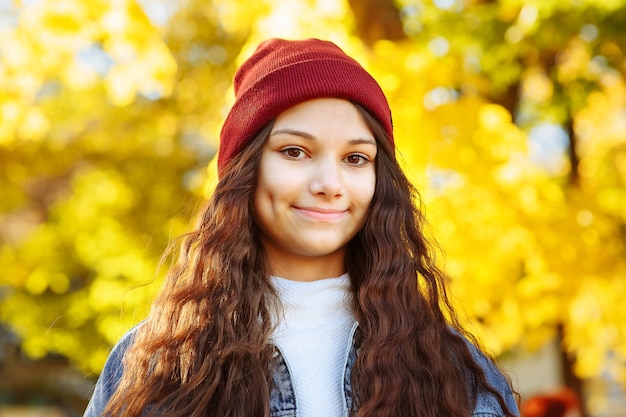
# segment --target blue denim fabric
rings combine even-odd
[[[133,329],[120,340],[111,353],[99,378],[88,406],[83,417],[99,417],[116,388],[123,373],[122,360],[124,353],[132,342],[134,331]],[[297,408],[297,395],[292,380],[289,366],[279,348],[277,346],[274,356],[275,361],[273,377],[273,386],[270,396],[270,417],[298,417]],[[489,383],[503,396],[509,409],[519,414],[514,396],[507,381],[493,363],[469,343],[470,348],[475,360],[484,370]],[[344,385],[344,417],[348,416],[353,400],[353,395],[351,383],[351,372],[357,356],[358,350],[354,343],[354,335],[357,328],[356,323],[351,334],[351,342],[347,350],[343,377]],[[500,417],[504,414],[496,398],[485,392],[479,392],[475,409],[472,415],[474,417]]]

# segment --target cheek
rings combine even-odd
[[[255,220],[259,223],[271,223],[277,215],[284,210],[284,206],[289,205],[293,199],[291,196],[293,187],[288,180],[290,175],[277,175],[277,172],[273,171],[270,173],[260,173],[253,199],[253,203],[255,212]]]
[[[266,205],[273,201],[282,199],[287,190],[289,185],[285,183],[284,179],[286,176],[281,177],[274,174],[264,175],[259,177],[254,197],[255,205]]]
[[[264,151],[261,160],[258,173],[256,189],[254,195],[254,206],[257,211],[266,204],[265,202],[271,194],[274,186],[273,183],[274,179],[270,170],[267,169],[271,161],[268,161],[269,156],[265,153],[268,151]]]
[[[369,209],[371,205],[375,193],[376,185],[376,176],[373,172],[369,177],[361,182],[361,189],[358,195],[360,196],[361,204],[362,205]]]
[[[258,184],[253,197],[253,202],[255,213],[255,218],[262,217],[262,218],[267,217],[271,207],[271,202],[274,198],[271,190],[265,183],[260,181]]]
[[[257,187],[253,197],[253,221],[265,235],[268,231],[268,225],[271,225],[274,217],[271,204],[266,192],[263,188]]]
[[[350,192],[351,200],[357,216],[355,219],[358,223],[358,227],[361,228],[366,222],[371,210],[373,199],[375,193],[376,181],[375,175],[365,177],[361,176],[354,182]]]

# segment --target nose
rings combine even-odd
[[[312,194],[328,197],[335,197],[343,194],[343,184],[341,176],[341,168],[338,162],[336,162],[330,158],[325,158],[319,160],[313,167],[313,172],[311,178],[309,187]]]

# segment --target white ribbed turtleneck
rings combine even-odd
[[[349,339],[355,320],[351,307],[352,294],[348,274],[339,277],[307,282],[294,281],[276,277],[271,277],[284,309],[277,319],[278,325],[273,336],[274,342],[281,350],[288,364],[295,387],[297,405],[299,417],[343,417],[343,383],[342,379]]]

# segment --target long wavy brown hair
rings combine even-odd
[[[137,330],[133,344],[125,354],[123,377],[104,414],[110,416],[168,415],[172,416],[269,417],[274,346],[269,342],[272,331],[272,319],[278,300],[270,282],[266,258],[253,217],[252,204],[261,152],[272,127],[271,122],[224,170],[215,191],[200,214],[197,228],[182,239],[178,260],[170,270],[147,319]],[[366,224],[348,245],[345,264],[354,290],[354,311],[359,324],[357,339],[360,349],[351,375],[354,397],[351,415],[355,417],[470,417],[479,390],[492,393],[508,416],[513,416],[501,395],[490,386],[481,367],[474,360],[446,294],[443,275],[436,267],[430,246],[423,233],[424,220],[416,191],[405,176],[395,158],[394,149],[379,122],[360,106],[355,104],[378,141],[376,189]]]

